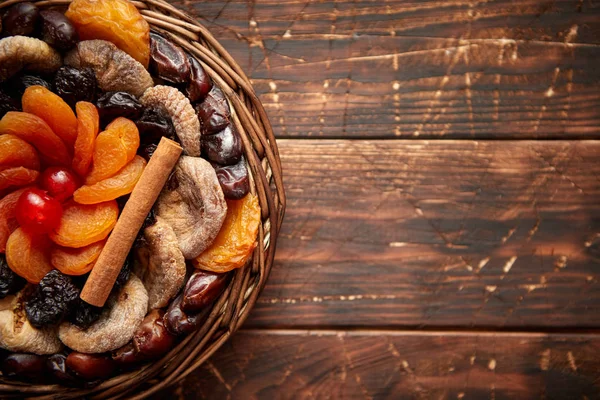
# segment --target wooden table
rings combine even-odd
[[[600,183],[600,3],[590,0],[385,1],[373,0],[242,0],[214,1],[186,0],[173,2],[205,23],[248,73],[268,111],[279,141],[289,203],[270,280],[244,328],[193,375],[162,395],[189,399],[368,398],[502,399],[506,398],[589,399],[600,397]]]

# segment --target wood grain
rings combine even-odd
[[[535,329],[600,327],[600,182],[600,141],[379,141],[281,140],[280,147],[289,205],[279,241],[275,265],[266,287],[246,326],[255,327],[353,327],[360,326],[399,327],[470,327]]]
[[[249,74],[270,116],[278,137],[381,138],[600,138],[600,71],[596,66],[600,53],[600,6],[584,1],[468,1],[464,0],[411,2],[393,1],[317,2],[291,0],[282,2],[243,1],[176,3],[200,17]]]
[[[154,398],[176,397],[180,399],[382,399],[412,398],[417,399],[596,399],[600,390],[596,374],[600,366],[600,339],[599,335],[450,333],[446,332],[337,332],[333,331],[295,332],[240,331],[193,375],[167,393],[162,393]]]

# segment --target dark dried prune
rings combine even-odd
[[[191,276],[184,289],[181,307],[186,312],[198,312],[212,303],[224,290],[228,281],[228,274],[218,274],[211,272],[200,270],[196,270]]]
[[[164,323],[167,329],[171,334],[176,335],[188,334],[193,332],[198,329],[203,322],[204,322],[210,311],[209,307],[204,308],[201,312],[194,314],[188,314],[180,307],[183,299],[183,292],[170,304],[164,317]]]
[[[94,102],[96,98],[97,88],[97,81],[94,71],[90,68],[77,69],[72,67],[63,66],[56,73],[54,84],[57,94],[73,108],[77,102],[81,101]]]
[[[26,36],[30,36],[37,31],[40,15],[39,9],[33,4],[29,2],[25,2],[16,4],[9,8],[2,21],[3,31],[3,36],[14,36],[19,35]]]
[[[211,135],[203,135],[201,139],[201,144],[202,154],[209,160],[222,165],[229,165],[236,164],[241,159],[243,151],[242,143],[239,134],[233,125],[230,124],[221,132]]]
[[[115,293],[119,291],[127,282],[129,279],[131,271],[131,264],[132,262],[131,257],[128,257],[125,262],[118,276],[117,277],[111,293]]]
[[[111,376],[116,371],[116,365],[112,358],[103,354],[88,354],[76,352],[71,352],[66,359],[66,364],[67,368],[80,378],[87,380],[93,380],[107,378]]]
[[[56,270],[52,270],[44,276],[36,288],[32,296],[26,301],[25,308],[27,317],[31,325],[37,328],[40,328],[60,322],[77,300],[80,292],[69,277]]]
[[[47,89],[52,91],[52,86],[44,78],[37,76],[24,74],[20,74],[10,79],[5,85],[7,91],[9,95],[15,98],[21,98],[28,87],[33,86],[42,86]]]
[[[34,354],[14,353],[7,356],[0,365],[0,369],[5,376],[23,378],[39,378],[44,370],[46,362],[46,357]]]
[[[139,131],[141,144],[157,144],[163,136],[173,140],[175,140],[175,130],[171,119],[164,113],[160,110],[155,108],[146,108],[143,112],[140,118],[135,121],[135,123]]]
[[[72,308],[67,318],[69,322],[73,323],[75,325],[84,330],[86,329],[99,319],[103,309],[99,307],[94,306],[78,298],[75,305]]]
[[[133,120],[138,119],[142,114],[144,108],[140,102],[133,95],[126,92],[107,92],[99,98],[96,104],[102,121],[105,124],[110,122],[119,117],[124,117]]]
[[[186,90],[186,93],[189,99],[193,103],[203,100],[205,98],[212,88],[212,81],[199,62],[195,58],[188,56],[191,68],[190,81]]]
[[[49,44],[51,46],[59,50],[65,51],[71,49],[78,41],[78,34],[70,20],[62,13],[54,10],[45,10],[40,12],[40,16],[42,21],[42,40]]]
[[[9,268],[4,254],[0,254],[0,299],[4,298],[8,295],[18,292],[27,282],[22,278],[16,274]]]
[[[248,172],[244,157],[241,157],[240,161],[235,165],[223,166],[216,164],[212,164],[214,168],[225,198],[233,200],[238,200],[244,197],[249,191],[249,181]]]
[[[11,97],[7,94],[4,91],[0,90],[0,120],[7,113],[13,111],[19,111],[20,109],[18,102]]]
[[[71,384],[76,383],[76,379],[74,375],[70,372],[66,365],[67,354],[62,353],[50,355],[46,361],[46,369],[57,379],[63,383],[69,383]]]
[[[213,86],[211,90],[206,97],[203,102],[196,106],[196,110],[201,123],[202,134],[207,135],[214,134],[223,130],[229,123],[230,113],[230,109],[224,94],[217,86]]]
[[[188,82],[190,75],[190,64],[187,56],[181,48],[163,37],[154,33],[150,33],[150,62],[149,67],[150,71],[165,81],[176,84],[180,84]]]
[[[138,154],[143,157],[147,161],[149,161],[158,147],[157,144],[152,143],[150,144],[142,145],[141,144],[139,149],[138,150]]]

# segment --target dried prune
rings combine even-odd
[[[191,276],[184,289],[181,307],[186,312],[199,312],[205,307],[211,304],[224,290],[228,281],[228,274],[219,274],[200,270],[196,270]]]
[[[79,69],[67,66],[63,66],[56,73],[54,84],[57,94],[61,97],[73,108],[77,102],[81,101],[94,102],[96,98],[97,88],[97,81],[94,71],[90,68],[85,68]]]
[[[243,155],[237,164],[224,166],[212,163],[214,168],[225,198],[232,200],[238,200],[244,197],[249,191],[249,181],[248,172],[245,161]]]
[[[78,40],[78,35],[73,25],[67,17],[60,12],[52,10],[45,10],[40,12],[42,23],[42,40],[57,49],[62,50],[68,50],[76,44]]]
[[[35,290],[32,296],[26,303],[25,308],[28,319],[32,326],[39,328],[60,322],[75,303],[79,295],[79,290],[73,283],[69,277],[56,270],[53,270],[44,276]]]
[[[203,322],[204,322],[210,311],[208,306],[199,313],[191,314],[186,313],[181,307],[183,296],[181,293],[171,304],[168,308],[164,318],[164,323],[167,329],[171,334],[176,335],[188,334],[193,332],[198,329]]]
[[[26,283],[26,281],[11,270],[8,265],[4,254],[0,254],[0,300],[10,294],[18,292]]]
[[[138,151],[138,154],[143,157],[148,162],[158,147],[157,144],[151,143],[152,144],[141,145]]]
[[[1,90],[0,91],[0,120],[7,113],[13,111],[19,111],[20,109],[18,102]]]
[[[233,125],[230,124],[221,132],[211,135],[203,135],[201,139],[201,147],[203,155],[209,160],[222,165],[229,165],[236,164],[241,159],[243,151],[242,143],[239,134]]]
[[[166,137],[172,140],[176,140],[175,135],[175,129],[173,123],[166,113],[157,108],[149,107],[144,110],[140,118],[135,121],[135,123],[138,128],[140,136],[140,142],[145,145],[148,144],[155,144],[159,142],[161,137]]]
[[[190,80],[187,88],[186,93],[191,102],[201,101],[205,98],[212,88],[212,81],[199,62],[195,58],[188,56],[191,68]]]
[[[47,357],[33,354],[14,353],[7,356],[0,365],[0,369],[5,376],[23,378],[39,378],[44,369]]]
[[[23,95],[26,89],[32,86],[41,86],[49,90],[52,90],[51,84],[46,80],[42,77],[33,75],[25,74],[19,74],[8,81],[5,86],[10,95],[16,98],[21,98]]]
[[[67,318],[68,321],[75,325],[84,330],[86,329],[99,319],[102,312],[102,308],[91,305],[84,301],[78,298],[75,304],[72,308]]]
[[[141,116],[144,107],[140,103],[134,96],[126,92],[107,92],[99,98],[96,104],[100,117],[104,124],[108,123],[119,117],[124,117],[131,120],[137,119]]]
[[[230,109],[224,94],[217,86],[213,86],[211,90],[206,97],[203,102],[196,106],[196,110],[202,126],[202,134],[210,135],[222,131],[229,123],[230,113]]]
[[[116,364],[109,356],[102,354],[87,354],[74,351],[67,356],[66,363],[67,368],[77,376],[83,379],[88,380],[103,379],[111,376],[116,369]]]
[[[188,82],[190,75],[190,64],[187,56],[181,48],[165,38],[154,33],[150,33],[150,59],[149,70],[160,78],[166,81],[176,84],[180,84]]]
[[[37,30],[40,14],[38,7],[28,2],[16,4],[9,8],[2,21],[3,31],[3,36],[31,36]]]
[[[132,261],[130,257],[128,257],[123,265],[119,274],[117,277],[111,293],[116,293],[126,284],[130,277],[131,273],[131,263]]]
[[[67,355],[63,353],[59,353],[51,355],[47,358],[46,363],[46,369],[57,379],[63,383],[68,383],[72,384],[76,383],[76,378],[67,367],[66,364]]]

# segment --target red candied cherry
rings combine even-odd
[[[55,229],[59,226],[63,212],[61,204],[54,198],[48,195],[47,192],[37,188],[31,188],[22,193],[16,204],[15,214],[18,222],[22,228],[33,233],[47,233]]]
[[[48,193],[50,195],[60,202],[64,201],[71,197],[75,191],[79,186],[79,180],[75,174],[75,173],[70,170],[63,167],[48,167],[42,174],[40,180],[40,184]]]

